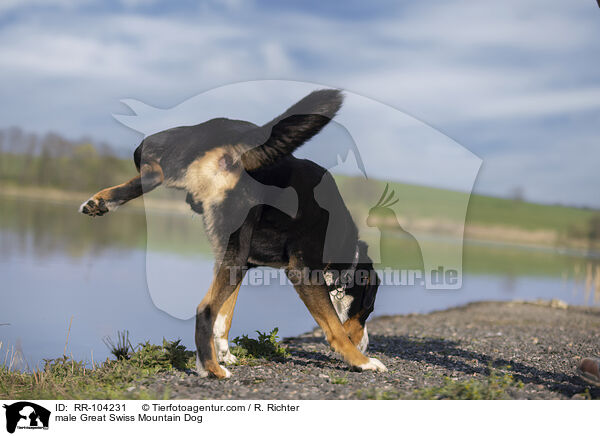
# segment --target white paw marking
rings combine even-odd
[[[363,331],[363,335],[357,347],[361,353],[365,353],[367,349],[369,342],[368,332],[367,329],[366,324]]]
[[[203,365],[199,357],[198,352],[196,352],[196,370],[199,376],[205,378],[203,377],[207,377],[209,375],[208,371],[205,370]]]
[[[358,367],[362,370],[371,370],[380,372],[384,372],[388,371],[384,364],[379,361],[378,359],[374,358],[369,358],[369,360],[367,363],[363,364]]]
[[[232,374],[231,373],[228,369],[221,365],[220,364],[221,370],[222,368],[225,372],[225,378],[230,378]]]
[[[88,202],[93,201],[91,202],[95,202],[95,201],[92,196],[91,198],[90,198],[82,203],[79,208],[78,211],[80,213],[84,213],[84,207],[87,206]]]

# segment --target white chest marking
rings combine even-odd
[[[336,298],[330,294],[329,295],[338,316],[342,325],[348,318],[348,313],[351,305],[354,299],[351,295],[346,295],[341,299]]]

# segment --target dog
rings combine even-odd
[[[364,355],[368,344],[368,333],[365,323],[373,308],[380,281],[367,254],[367,245],[359,240],[357,228],[330,173],[324,168],[311,161],[297,158],[291,153],[322,130],[337,113],[343,103],[343,95],[339,90],[323,89],[311,93],[262,127],[246,121],[216,118],[197,125],[172,128],[146,137],[134,152],[134,161],[139,175],[127,182],[98,192],[80,206],[79,212],[91,216],[101,216],[161,185],[186,191],[186,201],[194,212],[202,215],[205,230],[216,258],[212,285],[197,308],[195,334],[197,371],[201,376],[230,377],[232,373],[219,363],[232,364],[237,359],[229,352],[228,335],[239,289],[247,269],[260,266],[283,268],[305,305],[325,334],[332,349],[340,354],[353,370],[387,371],[379,360]]]

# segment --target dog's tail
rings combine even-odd
[[[326,89],[314,91],[291,107],[284,113],[263,126],[245,135],[243,142],[245,147],[251,147],[243,151],[241,158],[245,169],[249,171],[273,164],[281,158],[291,153],[322,130],[337,113],[343,103],[343,95],[340,90]]]

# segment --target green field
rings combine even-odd
[[[472,225],[512,227],[527,230],[552,230],[565,237],[588,238],[600,219],[600,211],[557,205],[547,205],[496,197],[474,194],[470,198],[465,222]],[[464,193],[436,188],[389,182],[390,190],[394,190],[400,201],[396,206],[409,215],[441,219],[460,219],[461,211],[456,209],[469,196]],[[347,176],[335,176],[341,192],[358,192],[357,200],[352,206],[367,210],[376,203],[388,182],[373,180],[365,181]],[[446,212],[442,216],[439,212],[440,208]]]
[[[600,211],[555,205],[545,205],[510,199],[464,193],[429,187],[390,182],[389,189],[399,201],[394,205],[393,212],[406,230],[412,232],[451,233],[463,225],[495,229],[494,235],[486,235],[495,240],[509,240],[516,243],[524,235],[519,233],[509,238],[497,229],[518,229],[526,232],[545,231],[551,233],[528,242],[543,245],[575,245],[581,248],[597,245],[600,238]],[[0,188],[40,190],[50,188],[64,192],[78,192],[72,197],[75,203],[102,188],[121,183],[135,175],[136,171],[130,158],[119,157],[108,147],[96,147],[89,143],[70,142],[57,136],[37,141],[37,147],[32,147],[29,153],[15,152],[5,146],[0,148]],[[369,211],[377,202],[387,183],[381,180],[342,176],[337,175],[336,179],[345,201],[362,231],[369,231],[365,224]],[[172,197],[163,189],[159,189],[150,196],[159,199],[168,199]]]

